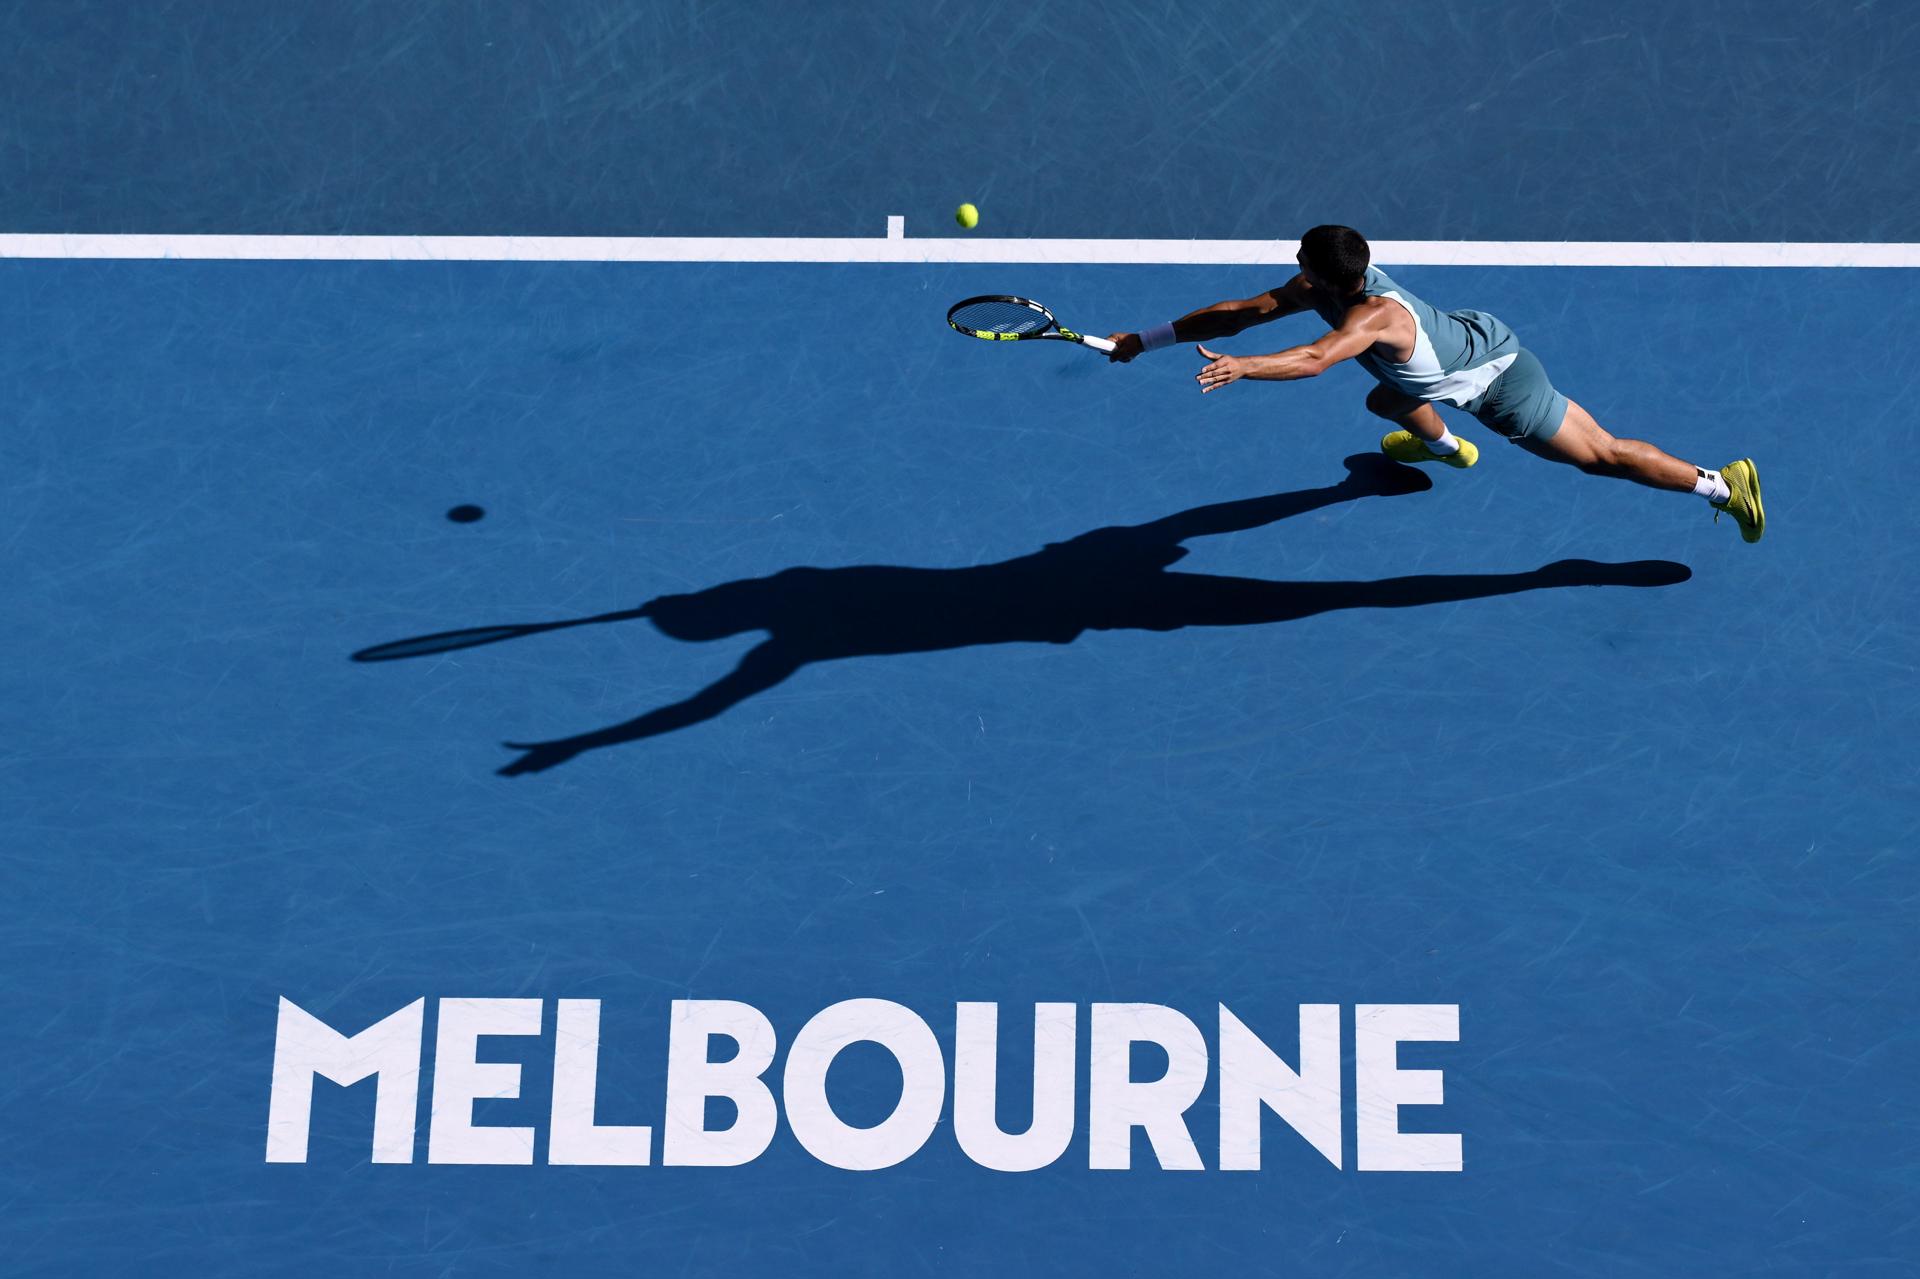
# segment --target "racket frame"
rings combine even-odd
[[[981,295],[961,300],[949,308],[947,319],[950,327],[965,335],[991,341],[1033,340],[1038,339],[1063,340],[1083,345],[1104,353],[1114,351],[1116,344],[1105,338],[1078,333],[1063,327],[1049,309],[1035,300],[1009,295]],[[994,302],[1024,306],[1045,317],[1049,328],[1030,333],[1004,333],[980,330],[962,325],[954,317],[962,308],[982,302]]]

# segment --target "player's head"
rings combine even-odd
[[[1302,235],[1297,259],[1310,284],[1343,295],[1357,292],[1362,286],[1370,261],[1370,250],[1366,239],[1352,228],[1339,225],[1320,225],[1312,228]]]

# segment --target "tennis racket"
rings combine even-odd
[[[1047,339],[1074,342],[1102,352],[1112,352],[1117,344],[1107,339],[1078,333],[1061,327],[1050,311],[1038,302],[1008,295],[987,295],[967,299],[954,305],[948,312],[947,321],[958,332],[978,338],[997,341]]]

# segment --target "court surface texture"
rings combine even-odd
[[[1190,346],[1117,366],[1070,344],[968,341],[941,322],[955,298],[1011,290],[1091,333],[1133,328],[1285,282],[1284,268],[1155,263],[1123,264],[103,260],[38,253],[0,261],[0,599],[0,941],[10,1058],[0,1237],[9,1274],[1909,1275],[1920,1264],[1914,1095],[1919,571],[1909,548],[1920,285],[1912,269],[1383,265],[1433,304],[1494,311],[1602,423],[1708,466],[1758,459],[1771,527],[1754,546],[1700,502],[1552,467],[1453,417],[1483,456],[1470,472],[1386,464],[1360,369],[1200,396]],[[314,6],[167,28],[108,5],[7,19],[29,49],[1,233],[875,236],[899,213],[911,239],[965,198],[1005,237],[1258,237],[1343,219],[1382,239],[1914,242],[1916,158],[1884,135],[1891,87],[1920,69],[1912,17],[1862,11],[1823,26],[1780,5],[1767,41],[1652,5],[1513,7],[1478,40],[1473,6],[1445,11],[1457,81],[1444,93],[1416,79],[1433,44],[1311,4],[1250,43],[1178,6],[1047,28],[1024,6],[922,6],[838,25],[782,8],[570,5],[541,16]],[[674,1141],[750,1121],[753,1099],[669,1109],[669,1041],[726,1002],[738,1035],[713,1038],[708,1076],[767,1025],[772,1134],[733,1166],[685,1166]],[[1227,1067],[1261,1060],[1231,1024],[1304,1073],[1302,1021],[1333,1005],[1337,1098],[1282,1103],[1337,1117],[1329,1151],[1264,1107],[1258,1171],[1221,1168],[1246,1130]],[[963,1005],[998,1005],[998,1126],[1070,1124],[1058,1155],[1031,1172],[994,1171],[955,1136]],[[1459,1138],[1459,1170],[1379,1171],[1364,1134],[1395,1085],[1364,1046],[1376,1016],[1422,1024],[1386,1063],[1445,1087],[1385,1123]],[[1440,137],[1447,110],[1498,162],[1472,180],[1416,147],[1423,202],[1317,154],[1353,131]],[[291,1103],[302,1052],[380,1024],[411,1032],[416,1065]],[[1048,117],[1153,91],[1186,107],[1127,125],[1140,148],[1095,164],[1102,122]],[[1070,1005],[1069,1089],[1034,1104],[1036,1005]],[[925,1104],[934,1116],[898,1162],[861,1172],[823,1158]],[[649,1125],[646,1166],[568,1162],[554,1132]],[[1354,61],[1409,87],[1365,128],[1332,104]],[[1173,1126],[1115,1121],[1162,1076],[1195,1093]],[[1322,200],[1267,164],[1287,146],[1333,173]],[[1221,343],[1246,354],[1318,335],[1310,316]],[[596,1097],[577,1103],[586,1000],[597,1009]],[[837,1056],[801,1031],[822,1009],[851,1005]],[[796,1093],[817,1067],[832,1113],[795,1119]],[[48,99],[81,66],[99,90],[69,112]],[[1332,133],[1288,144],[1283,121],[1325,118]],[[1736,121],[1792,113],[1764,147]],[[924,1023],[939,1065],[898,1056]]]

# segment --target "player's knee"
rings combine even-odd
[[[1616,475],[1621,473],[1625,462],[1619,441],[1609,435],[1590,442],[1589,456],[1578,464],[1582,471],[1594,475]]]
[[[1365,406],[1370,413],[1390,421],[1397,421],[1409,411],[1405,398],[1390,392],[1384,386],[1376,386],[1366,397]]]

